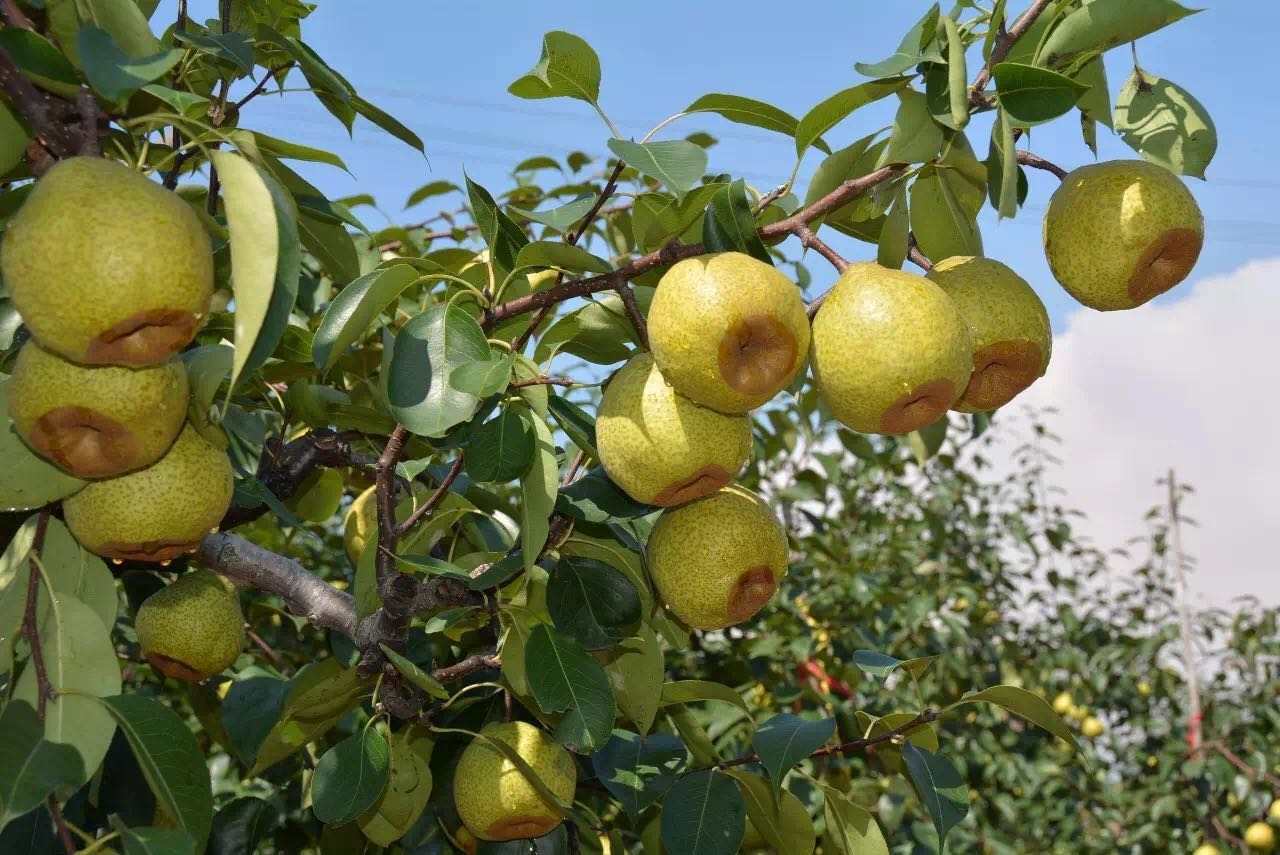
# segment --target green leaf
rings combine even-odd
[[[490,352],[484,333],[474,318],[460,307],[437,304],[406,322],[395,338],[387,388],[390,407],[397,420],[416,435],[431,437],[443,436],[450,428],[471,418],[479,406],[480,398],[449,386],[448,379],[457,368],[470,362],[487,360]]]
[[[872,144],[878,134],[872,134],[859,139],[847,147],[839,150],[823,160],[813,174],[803,204],[804,208],[809,206],[847,181],[862,177],[875,169],[887,144],[887,140]],[[854,219],[859,220],[882,213],[869,193],[836,209],[830,216],[834,220]],[[811,227],[816,231],[828,217],[820,217],[811,222]]]
[[[750,822],[767,844],[780,855],[811,855],[814,851],[816,839],[813,823],[805,806],[796,795],[785,789],[775,795],[770,785],[762,776],[736,769],[726,770],[737,782],[742,795]]]
[[[790,769],[824,744],[835,732],[835,718],[810,720],[789,714],[779,714],[764,722],[753,734],[751,744],[772,782],[776,799],[783,781]]]
[[[737,707],[750,716],[750,709],[736,690],[722,684],[700,680],[679,680],[663,684],[660,705],[667,706],[705,700],[716,700],[729,703]]]
[[[922,467],[940,450],[945,441],[950,421],[944,416],[926,426],[911,432],[908,436],[908,444],[914,454],[917,464]]]
[[[889,855],[889,849],[879,825],[870,812],[852,802],[843,794],[831,787],[823,785],[824,809],[827,830],[823,847],[830,846],[833,855]]]
[[[1018,687],[1006,685],[997,685],[964,697],[948,706],[946,710],[953,709],[967,703],[987,702],[998,705],[1057,736],[1079,752],[1079,746],[1071,729],[1044,699],[1029,691]]]
[[[900,101],[887,148],[882,157],[883,162],[890,163],[904,162],[909,163],[926,161],[935,157],[943,144],[943,130],[933,119],[929,109],[927,98],[924,94],[911,89],[902,89],[898,94]]]
[[[515,270],[536,267],[553,268],[576,272],[609,273],[614,267],[607,261],[581,248],[558,241],[539,241],[527,245],[521,248],[515,260]]]
[[[132,694],[102,698],[102,702],[116,718],[158,803],[196,842],[198,848],[202,850],[209,835],[213,816],[213,796],[204,754],[191,731],[180,717],[162,702]]]
[[[1000,109],[992,133],[992,142],[988,160],[989,192],[1000,217],[1015,217],[1018,205],[1025,197],[1026,178],[1017,162],[1013,125],[1005,111]]]
[[[569,353],[597,364],[610,364],[629,358],[632,352],[630,346],[637,343],[635,331],[618,296],[614,294],[606,294],[561,318],[549,328],[539,341],[535,351],[535,359],[539,362],[546,362],[557,352]],[[653,288],[638,286],[634,290],[641,313],[645,314],[653,293]],[[546,394],[546,386],[536,387]]]
[[[212,855],[241,855],[241,853],[256,852],[260,843],[269,833],[276,820],[276,812],[270,803],[258,797],[238,797],[224,804],[214,816],[207,854]]]
[[[1082,114],[1082,119],[1096,120],[1109,127],[1113,127],[1111,98],[1104,61],[1100,56],[1086,63],[1072,77],[1089,88],[1076,103]]]
[[[218,172],[230,236],[233,292],[236,306],[234,343],[235,349],[231,379],[232,388],[246,365],[271,303],[280,251],[278,222],[271,192],[259,171],[246,159],[235,153],[219,150],[209,156]]]
[[[78,491],[86,482],[65,473],[30,449],[17,434],[10,417],[7,389],[8,377],[0,374],[0,457],[5,463],[0,469],[0,510],[11,511],[35,508],[66,497]]]
[[[551,394],[549,398],[549,412],[560,428],[578,448],[594,458],[599,458],[596,449],[596,430],[594,418],[578,405],[559,395]]]
[[[430,696],[440,699],[448,699],[450,694],[432,675],[421,668],[409,659],[384,644],[379,644],[380,648],[397,670],[411,683],[427,692]]]
[[[949,831],[966,817],[969,806],[969,789],[967,783],[947,758],[940,754],[936,754],[907,741],[902,744],[902,754],[911,779],[937,831],[940,843],[940,851],[944,851],[946,837]]]
[[[1103,51],[1140,38],[1201,10],[1189,9],[1172,0],[1095,0],[1066,14],[1039,49],[1036,61],[1041,64],[1059,65],[1073,55],[1089,51]]]
[[[527,471],[521,480],[521,527],[520,538],[525,570],[530,570],[540,555],[550,531],[549,517],[555,505],[559,477],[552,435],[543,417],[530,410],[520,412],[533,429],[534,445],[532,460]]]
[[[600,664],[573,641],[544,623],[532,628],[525,648],[525,668],[530,690],[543,713],[566,712],[556,730],[557,739],[572,750],[589,754],[603,746],[609,738],[616,712],[615,704],[607,676]]]
[[[757,232],[751,204],[747,197],[745,183],[741,178],[714,194],[707,208],[703,228],[704,243],[711,252],[737,251],[746,254],[771,265],[773,260]]]
[[[1003,61],[995,66],[992,73],[997,89],[1000,105],[1016,126],[1029,127],[1049,121],[1070,111],[1089,87],[1071,78],[1045,68]]]
[[[124,855],[195,855],[196,843],[186,830],[153,826],[131,828],[121,828],[121,838],[124,843]]]
[[[566,555],[560,558],[551,573],[546,595],[548,609],[557,630],[572,638],[588,651],[608,649],[628,637],[641,617],[640,602],[634,586],[623,574],[605,562],[590,558]]]
[[[0,46],[9,54],[15,65],[34,83],[41,88],[66,98],[74,98],[80,88],[80,82],[75,68],[52,43],[34,30],[16,27],[0,28]]]
[[[108,32],[114,41],[129,57],[136,58],[158,53],[164,48],[152,32],[146,18],[135,3],[121,3],[114,0],[76,0],[75,7],[79,23],[85,26],[98,27]],[[65,39],[55,31],[55,36],[65,48],[75,39]],[[72,56],[73,62],[78,61]]]
[[[1114,127],[1126,143],[1148,161],[1163,166],[1176,174],[1204,178],[1206,169],[1217,150],[1217,132],[1208,111],[1189,92],[1172,82],[1135,68],[1116,99]]]
[[[180,32],[174,31],[173,36],[177,42],[190,46],[198,52],[213,56],[233,64],[245,75],[250,74],[255,66],[254,48],[252,40],[244,33],[233,31],[226,33],[205,32],[201,33]]]
[[[922,170],[910,188],[909,218],[912,230],[924,255],[935,262],[956,255],[982,255],[982,240],[976,221],[976,211],[969,211],[962,202],[964,177],[956,174],[954,169],[929,165]]]
[[[598,99],[601,74],[598,56],[586,41],[568,32],[550,31],[544,35],[540,59],[531,70],[508,87],[508,92],[520,98],[537,99],[556,97],[568,97],[582,100],[594,105]]]
[[[900,660],[882,653],[863,649],[855,650],[852,662],[861,670],[867,673],[884,678],[900,667],[910,673],[914,678],[919,679],[928,669],[937,656],[920,657],[907,660]]]
[[[648,734],[658,710],[665,672],[663,654],[656,633],[648,624],[641,624],[636,635],[623,641],[607,653],[604,664],[618,707],[623,715],[634,723],[641,734]]]
[[[311,790],[314,814],[324,823],[340,823],[352,821],[372,806],[382,793],[389,776],[389,750],[386,739],[372,726],[366,726],[360,732],[341,741],[322,756],[316,765]]]
[[[586,475],[559,491],[556,500],[557,510],[588,522],[596,523],[630,519],[647,515],[655,511],[655,507],[637,502],[624,492],[610,478],[601,466],[589,471]]]
[[[875,63],[855,63],[855,70],[868,77],[884,77],[901,73],[924,61],[940,62],[943,58],[939,51],[935,39],[939,17],[939,5],[935,2],[920,20],[907,32],[896,51],[886,59]]]
[[[456,368],[449,378],[450,385],[457,390],[485,398],[505,390],[510,381],[515,361],[515,354],[508,354],[483,361],[469,363]]]
[[[167,73],[182,57],[182,50],[169,50],[133,59],[118,47],[109,33],[96,27],[87,26],[80,29],[77,38],[77,46],[86,76],[94,89],[110,101],[121,103],[143,86]]]
[[[257,36],[259,40],[272,43],[280,47],[295,60],[312,88],[318,90],[330,99],[339,102],[350,110],[353,94],[346,82],[321,59],[317,53],[299,39],[285,35],[265,25],[259,25]],[[327,108],[331,105],[325,98],[320,98]],[[344,119],[344,123],[350,130],[350,121]]]
[[[445,180],[436,180],[423,185],[415,190],[408,198],[405,204],[405,208],[410,208],[430,198],[461,190],[456,184]]]
[[[425,145],[418,135],[392,116],[369,102],[360,96],[353,93],[350,102],[358,114],[384,131],[425,155]]]
[[[522,217],[548,226],[560,232],[567,232],[571,226],[577,222],[589,212],[596,203],[596,196],[585,196],[584,197],[555,208],[541,211],[530,211],[510,205],[509,210]]]
[[[703,770],[681,777],[666,796],[660,818],[662,842],[668,851],[685,855],[735,855],[746,831],[746,807],[738,787],[733,778],[713,770]]]
[[[299,236],[303,245],[320,263],[324,270],[338,284],[349,282],[360,275],[360,268],[352,238],[349,232],[339,224],[326,221],[317,216],[308,208],[300,207],[298,223]],[[298,199],[324,199],[323,194],[317,189],[271,155],[263,154],[263,159],[274,176]]]
[[[494,418],[477,428],[470,441],[464,461],[467,474],[475,481],[505,483],[528,471],[533,461],[535,446],[535,438],[531,420],[508,408]]]
[[[597,778],[634,820],[648,807],[663,798],[679,778],[687,763],[688,755],[684,746],[676,736],[664,733],[655,733],[645,737],[629,731],[618,729],[613,731],[607,743],[591,757],[592,766]]]
[[[560,165],[554,158],[543,155],[528,158],[516,165],[511,172],[531,172],[548,169],[560,170]]]
[[[786,112],[768,103],[741,96],[718,93],[709,93],[698,98],[682,112],[686,113],[709,112],[717,114],[736,123],[757,127],[794,137],[798,126],[798,120]],[[823,151],[829,151],[820,139],[815,142]]]
[[[22,700],[14,700],[8,704],[0,715],[0,730],[5,736],[5,749],[0,754],[0,830],[11,821],[39,807],[49,795],[61,790],[71,792],[90,776],[85,772],[79,753],[71,746],[47,741],[34,707]]]
[[[372,686],[359,677],[355,670],[344,668],[340,661],[331,657],[309,665],[293,677],[279,718],[261,744],[249,776],[252,777],[294,753],[297,749],[324,734],[350,712],[361,699],[370,693]]]
[[[517,255],[529,241],[523,230],[498,207],[489,191],[467,177],[466,184],[473,218],[483,239],[492,252],[494,260],[504,269],[509,271],[515,269]]]
[[[500,586],[524,570],[522,554],[518,551],[507,555],[494,562],[483,572],[479,575],[471,578],[470,583],[471,588],[478,591],[489,590]]]
[[[799,121],[795,134],[797,155],[801,155],[824,134],[859,108],[900,90],[909,83],[909,77],[873,81],[845,89],[826,99],[809,110]]]
[[[141,87],[141,90],[159,99],[185,116],[189,118],[197,119],[207,114],[209,107],[209,99],[189,92],[176,90],[157,84],[149,84]]]
[[[312,341],[312,359],[324,375],[328,373],[351,345],[363,336],[373,321],[409,287],[419,280],[419,272],[409,264],[396,264],[389,267],[377,269],[351,282],[336,295],[325,311]]]
[[[221,705],[221,720],[236,755],[245,766],[252,766],[260,746],[280,718],[290,687],[290,682],[258,666],[251,666],[237,673]]]
[[[242,131],[239,133],[251,133],[253,137],[253,145],[263,152],[267,152],[280,158],[323,163],[348,171],[344,161],[334,153],[271,136],[258,131]]]
[[[96,772],[110,744],[116,725],[110,713],[97,702],[97,698],[119,694],[121,685],[120,670],[109,632],[91,608],[80,601],[69,597],[61,597],[53,601],[38,631],[47,677],[55,695],[46,705],[44,735],[46,740],[71,746],[82,757],[85,780]],[[11,698],[36,706],[37,682],[34,666],[22,670]]]
[[[249,373],[262,366],[275,353],[289,326],[289,320],[297,298],[301,268],[301,250],[297,228],[297,218],[293,200],[268,172],[255,168],[271,194],[278,230],[278,257],[270,303],[260,330],[242,370]]]
[[[877,249],[877,262],[884,267],[900,269],[906,259],[909,248],[909,226],[907,195],[905,185],[900,184],[895,188],[893,200],[883,224]]]
[[[613,153],[643,174],[658,181],[680,196],[692,189],[700,180],[705,172],[708,159],[705,150],[693,143],[683,140],[672,140],[643,143],[637,143],[614,138],[608,141],[608,147]]]
[[[0,175],[6,174],[23,161],[25,150],[32,137],[23,126],[4,101],[0,101]]]

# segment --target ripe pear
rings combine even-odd
[[[1102,722],[1094,716],[1088,716],[1082,721],[1081,728],[1082,734],[1087,737],[1094,738],[1100,736],[1104,732],[1105,728]]]
[[[953,300],[937,285],[924,277],[869,262],[850,265],[839,277],[813,320],[812,360],[816,382],[835,418],[855,431],[901,435],[933,423],[957,401],[966,387],[973,365],[969,333]]]
[[[1055,712],[1062,716],[1066,716],[1075,707],[1072,695],[1068,692],[1063,691],[1059,693],[1054,699],[1052,706]]]
[[[1280,797],[1272,801],[1269,807],[1268,814],[1269,819],[1276,822],[1280,822]]]
[[[1047,309],[1029,284],[1001,262],[984,257],[956,256],[937,262],[926,276],[951,297],[970,332],[973,370],[966,387],[954,409],[963,412],[985,412],[1003,406],[1045,373],[1051,355],[1052,337]]]
[[[45,347],[79,363],[143,366],[160,362],[184,347],[207,318],[213,287],[213,263],[208,235],[196,214],[181,198],[121,163],[101,158],[81,157],[62,160],[46,173],[9,224],[0,251],[0,269],[11,299],[35,338]]]
[[[377,526],[376,487],[371,486],[354,499],[344,517],[344,545],[352,564],[358,564],[360,555],[369,539],[376,536]],[[430,492],[426,486],[416,482],[413,486],[413,496],[401,498],[396,507],[397,520],[405,520],[419,502],[425,501]],[[407,554],[420,554],[428,551],[433,543],[402,542],[401,546]]]
[[[1195,849],[1193,855],[1221,855],[1221,851],[1216,846],[1205,843]]]
[[[223,577],[209,570],[200,569],[188,572],[144,601],[136,614],[135,627],[140,647],[154,668],[167,676],[195,683],[221,672],[235,662],[244,644],[244,621],[235,587]]]
[[[1177,176],[1160,166],[1140,160],[1120,160],[1082,166],[1067,175],[1052,196],[1042,229],[1045,253],[1054,277],[1073,297],[1086,306],[1103,311],[1136,308],[1181,282],[1196,263],[1203,243],[1203,216],[1193,196]]]
[[[499,841],[540,837],[554,829],[564,818],[557,805],[546,803],[518,767],[500,751],[479,737],[465,748],[457,764],[454,781],[454,796],[458,814],[471,834],[482,840]],[[480,735],[508,744],[527,763],[551,792],[565,801],[572,801],[576,787],[577,769],[569,752],[533,724],[518,722],[488,724]]]
[[[686,259],[671,267],[659,281],[648,315],[649,340],[655,360],[663,376],[680,392],[697,403],[725,413],[740,414],[762,405],[791,382],[806,360],[810,338],[809,325],[799,287],[772,266],[743,253],[729,252]]]
[[[758,613],[773,595],[788,568],[788,542],[783,526],[762,498],[744,487],[733,485],[688,505],[663,512],[652,530],[646,550],[649,572],[665,603],[684,622],[695,629],[708,630],[721,629],[744,622]]]
[[[168,452],[151,466],[116,478],[92,482],[63,502],[66,524],[75,538],[85,548],[101,556],[117,560],[166,561],[196,548],[202,538],[218,524],[230,504],[233,490],[233,474],[226,452],[214,447],[189,425],[185,426]]]
[[[1269,825],[1263,822],[1255,822],[1247,827],[1244,834],[1244,841],[1251,850],[1259,852],[1268,853],[1274,850],[1276,843],[1275,833]]]
[[[603,395],[596,424],[597,446],[602,464],[612,480],[636,501],[665,507],[681,504],[714,492],[734,479],[748,459],[751,446],[750,418],[742,415],[728,415],[700,406],[679,393],[659,372],[650,353],[636,355],[613,377]]]
[[[84,479],[110,477],[153,464],[170,448],[186,419],[189,394],[187,374],[177,357],[140,369],[116,366],[87,367],[68,361],[29,340],[20,350],[9,387],[10,412],[17,432],[33,449],[71,474]]]

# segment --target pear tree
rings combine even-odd
[[[348,131],[358,117],[425,155],[433,144],[367,99],[306,41],[309,3],[224,0],[207,20],[183,0],[172,22],[143,0],[4,0],[0,25],[0,498],[8,541],[0,560],[0,660],[7,690],[0,714],[0,852],[845,853],[1051,850],[1062,838],[1155,851],[1239,843],[1261,851],[1275,844],[1262,796],[1278,759],[1257,737],[1270,703],[1230,682],[1213,689],[1245,704],[1189,756],[1153,724],[1172,706],[1178,675],[1166,674],[1149,709],[1105,682],[1138,661],[1163,669],[1161,635],[1125,639],[1112,611],[1061,618],[1105,560],[1073,536],[1065,514],[1045,506],[1040,463],[1025,463],[1000,486],[979,479],[996,412],[1054,366],[1043,289],[1060,287],[1093,310],[1136,309],[1187,277],[1204,243],[1203,217],[1182,176],[1202,177],[1216,145],[1211,119],[1191,96],[1141,69],[1113,100],[1101,56],[1192,14],[1173,0],[1047,0],[928,6],[887,60],[857,63],[847,89],[805,82],[813,106],[798,117],[747,95],[707,93],[638,139],[624,139],[607,116],[600,56],[578,35],[547,31],[536,63],[508,86],[513,98],[576,100],[605,124],[562,160],[540,155],[514,165],[508,188],[437,178],[407,195],[434,212],[374,231],[357,214],[372,196],[332,198],[296,171],[298,162],[346,169],[335,153],[254,130],[273,93],[314,99]],[[1033,784],[1079,805],[1142,750],[1197,792],[1232,795],[1235,805],[1181,795],[1146,826],[1124,813],[1145,802],[1107,796],[1101,826],[1034,793]],[[984,252],[978,212],[1019,217],[1032,180],[1051,191],[1043,244],[1055,282],[1033,283]],[[771,189],[716,170],[707,114],[792,139],[791,180]],[[1086,161],[1101,124],[1118,132],[1135,157],[1066,170],[1030,150],[1035,135],[1077,128]],[[895,108],[892,126],[860,137],[844,132],[875,102]],[[1030,660],[1018,648],[1059,644],[1097,658]],[[1277,677],[1267,650],[1230,647],[1235,659]],[[835,286],[813,294],[811,264],[831,265]],[[851,261],[828,242],[835,233],[861,242]]]

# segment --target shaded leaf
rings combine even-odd
[[[902,744],[902,755],[911,779],[937,831],[940,843],[940,851],[944,850],[946,837],[949,831],[966,817],[969,806],[969,789],[967,783],[947,758],[940,754],[936,754],[907,741]]]
[[[1215,126],[1207,110],[1187,91],[1171,81],[1134,69],[1117,98],[1115,108],[1115,129],[1126,143],[1148,161],[1163,166],[1177,174],[1202,178],[1217,149],[1218,140]]]
[[[677,737],[664,733],[657,733],[644,737],[629,731],[618,729],[613,731],[607,743],[590,758],[597,777],[631,817],[636,818],[649,806],[661,799],[674,784],[685,767],[688,757],[686,749]]]
[[[636,502],[612,481],[602,467],[596,467],[568,486],[560,490],[556,498],[556,508],[560,511],[588,522],[604,522],[629,519],[646,515],[655,511],[656,507]]]
[[[449,699],[449,693],[431,674],[425,671],[408,658],[392,649],[385,644],[379,644],[380,648],[397,670],[411,683],[427,692],[430,696],[440,699]]]
[[[546,624],[539,624],[532,629],[525,647],[525,669],[530,690],[543,713],[566,712],[556,730],[557,739],[572,750],[587,753],[597,750],[608,740],[616,712],[615,704],[608,679],[602,667],[577,644]]]
[[[550,531],[549,517],[555,505],[559,475],[556,463],[554,443],[549,429],[543,418],[529,409],[521,413],[533,429],[534,447],[530,467],[521,480],[521,546],[525,570],[531,569],[541,553]]]
[[[661,814],[661,840],[668,851],[690,855],[732,855],[737,852],[746,830],[746,807],[738,787],[733,778],[712,770],[702,770],[683,777],[668,791]]]
[[[751,744],[772,781],[776,798],[787,772],[814,751],[821,747],[835,733],[835,722],[833,718],[814,720],[805,719],[789,714],[779,714],[761,724],[752,737]]]
[[[834,788],[822,785],[826,826],[825,844],[830,846],[834,855],[889,855],[889,850],[882,831],[871,813],[850,801],[846,796]]]
[[[468,475],[475,480],[504,483],[518,477],[528,470],[533,460],[535,448],[535,436],[530,420],[509,408],[476,429],[470,441],[464,463]]]
[[[340,291],[326,309],[312,340],[312,359],[323,374],[327,374],[351,345],[364,335],[371,323],[405,290],[418,280],[419,272],[408,264],[397,264],[389,267],[377,269],[353,281]]]
[[[49,795],[61,789],[71,792],[88,778],[78,752],[73,746],[47,741],[34,707],[22,700],[14,700],[8,704],[0,715],[0,730],[5,736],[4,750],[0,752],[0,830],[11,821],[39,807]]]
[[[121,103],[143,86],[167,73],[182,57],[182,50],[169,50],[132,58],[118,46],[110,33],[93,25],[80,28],[77,37],[77,46],[85,74],[94,89],[110,101]]]
[[[484,333],[475,319],[460,307],[438,304],[408,321],[396,335],[387,387],[389,405],[398,421],[415,434],[431,437],[443,436],[449,429],[471,417],[479,406],[480,398],[452,387],[447,380],[457,368],[470,362],[487,360],[490,352]]]
[[[7,511],[31,509],[66,497],[78,491],[86,483],[66,473],[31,450],[17,434],[9,414],[8,376],[0,375],[0,457],[5,463],[0,469],[0,509]]]
[[[560,558],[552,571],[547,588],[547,606],[557,630],[572,638],[587,650],[602,650],[613,646],[631,634],[631,630],[641,617],[640,602],[634,586],[623,574],[605,562],[590,558],[565,555]]]
[[[704,244],[712,252],[736,251],[746,254],[771,265],[774,261],[757,233],[751,204],[747,197],[745,183],[741,178],[714,194],[707,208],[703,229]]]
[[[311,790],[314,814],[324,823],[348,822],[356,818],[375,803],[386,785],[389,774],[389,750],[386,739],[373,726],[366,726],[359,732],[341,741],[322,756],[316,765]]]

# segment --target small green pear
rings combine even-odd
[[[214,447],[188,424],[184,427],[169,451],[152,466],[120,476],[90,483],[63,502],[66,523],[75,539],[89,551],[114,560],[167,561],[194,549],[209,531],[216,527],[229,506],[233,490],[233,474],[226,452]]]
[[[662,513],[652,531],[645,551],[651,577],[667,607],[689,626],[701,630],[722,629],[751,619],[771,599],[788,568],[787,533],[762,497],[736,484],[692,503]]]
[[[926,277],[937,284],[951,297],[970,332],[973,370],[966,387],[954,409],[963,412],[985,412],[1003,406],[1045,373],[1051,355],[1052,337],[1047,309],[1029,284],[1001,262],[984,257],[956,256],[935,263]]]
[[[153,464],[168,450],[186,421],[189,393],[187,375],[180,360],[174,357],[152,366],[137,369],[115,366],[88,367],[68,361],[29,340],[20,350],[9,386],[10,410],[16,431],[32,448],[74,476],[86,479],[110,477]]]
[[[344,485],[341,473],[334,469],[320,468],[307,477],[285,504],[301,520],[318,523],[326,521],[337,512],[344,490]]]
[[[548,833],[561,823],[564,815],[557,805],[545,802],[520,769],[499,750],[478,737],[464,749],[457,765],[454,780],[455,807],[466,828],[478,839],[496,841],[535,838]],[[540,729],[528,722],[490,723],[481,732],[481,736],[504,743],[514,749],[517,755],[527,763],[551,792],[564,801],[573,801],[577,780],[577,769],[570,753]]]
[[[0,267],[8,293],[35,339],[52,351],[79,363],[143,366],[161,362],[184,347],[207,318],[213,289],[213,263],[209,238],[195,212],[180,197],[119,162],[95,157],[76,157],[60,161],[43,176],[9,224],[0,249]]]
[[[636,501],[665,507],[681,504],[712,493],[733,480],[747,461],[751,446],[750,420],[744,415],[728,415],[700,406],[679,393],[659,372],[650,353],[636,355],[614,375],[603,395],[596,424],[597,446],[603,466],[613,481]]]
[[[936,284],[922,276],[870,263],[851,264],[837,280],[814,318],[811,359],[818,388],[836,420],[858,432],[903,435],[936,421],[961,397],[973,368],[970,335],[953,300]]]
[[[792,381],[806,359],[811,332],[799,288],[776,268],[743,253],[729,252],[689,258],[674,265],[661,278],[648,313],[649,340],[655,360],[663,376],[680,392],[697,403],[725,413],[740,414],[764,404]]]
[[[1055,279],[1080,303],[1102,311],[1129,309],[1139,306],[1183,281],[1197,261],[1203,242],[1203,217],[1196,201],[1183,182],[1166,168],[1140,160],[1118,160],[1082,166],[1068,174],[1054,193],[1043,223],[1044,251]]]
[[[154,668],[165,675],[193,683],[199,682],[221,672],[234,663],[244,645],[244,621],[235,587],[227,579],[209,570],[191,570],[146,599],[139,608],[135,620],[135,629],[140,647]]]

